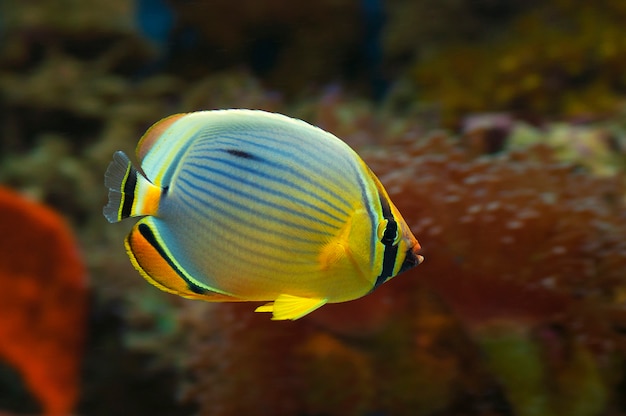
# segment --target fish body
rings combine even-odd
[[[348,301],[364,296],[392,277],[422,261],[417,252],[421,247],[377,178],[357,154],[345,143],[331,134],[300,120],[257,110],[215,110],[173,115],[158,122],[149,129],[138,144],[137,153],[141,169],[136,169],[124,153],[116,152],[105,176],[105,183],[109,190],[109,202],[103,212],[108,221],[116,222],[130,216],[142,216],[124,242],[132,263],[144,278],[161,289],[184,297],[215,301],[270,301],[256,311],[273,313],[273,319],[297,319],[325,304]]]

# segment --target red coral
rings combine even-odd
[[[70,414],[77,398],[79,366],[83,343],[86,300],[85,270],[70,231],[60,217],[49,209],[28,201],[11,191],[0,188],[0,277],[0,357],[19,370],[26,384],[40,401],[46,415],[65,415]]]
[[[626,268],[626,224],[624,216],[624,184],[620,178],[596,178],[571,166],[556,163],[547,147],[538,146],[525,153],[515,152],[488,158],[476,158],[443,137],[433,137],[424,144],[399,147],[390,151],[371,155],[369,161],[376,172],[389,172],[381,177],[391,196],[420,240],[427,261],[414,273],[444,298],[467,325],[482,325],[496,320],[509,319],[529,325],[560,321],[585,336],[596,333],[600,327],[607,331],[603,336],[607,341],[614,338],[623,321],[622,299],[625,287],[623,273]]]

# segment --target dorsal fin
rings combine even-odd
[[[137,146],[136,151],[137,158],[141,162],[157,140],[169,126],[179,119],[188,114],[186,113],[179,113],[164,118],[152,125],[141,138]]]

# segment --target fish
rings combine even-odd
[[[116,151],[105,175],[105,185],[108,189],[108,203],[103,209],[104,217],[112,223],[131,217],[141,217],[124,240],[126,251],[133,266],[147,281],[161,290],[187,298],[216,302],[240,301],[265,302],[254,311],[271,313],[274,320],[296,320],[329,303],[340,303],[363,297],[393,277],[421,263],[420,245],[379,180],[356,152],[338,137],[304,121],[280,114],[259,110],[225,109],[175,114],[158,121],[145,132],[136,147],[137,167],[124,152]]]

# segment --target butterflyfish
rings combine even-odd
[[[271,312],[276,320],[297,319],[328,303],[337,303],[360,298],[398,274],[419,264],[424,258],[417,253],[421,247],[380,182],[361,158],[343,141],[331,134],[306,122],[283,115],[256,110],[231,109],[177,114],[163,119],[149,128],[138,143],[136,153],[140,168],[136,168],[124,152],[116,151],[105,175],[105,184],[109,189],[109,201],[102,211],[108,222],[117,222],[128,217],[141,217],[125,239],[126,250],[133,265],[146,280],[160,289],[187,298],[211,301],[267,301],[256,312]]]

